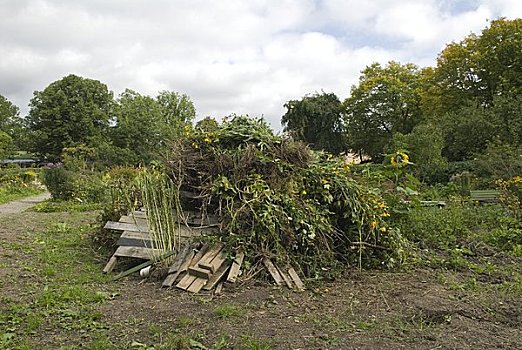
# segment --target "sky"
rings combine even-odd
[[[279,130],[281,117],[285,112],[284,104],[307,94],[334,92],[342,101],[349,96],[351,86],[357,83],[361,70],[375,61],[384,64],[391,60],[423,66],[435,66],[437,56],[447,43],[461,40],[472,32],[479,33],[491,20],[501,17],[512,19],[522,17],[522,0],[103,0],[0,0],[0,93],[20,108],[22,117],[28,113],[28,104],[35,90],[41,91],[52,82],[71,74],[102,81],[117,96],[128,88],[145,95],[156,96],[159,91],[168,90],[187,94],[195,104],[198,118],[209,116],[219,118],[234,113],[266,118],[275,130]]]

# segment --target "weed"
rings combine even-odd
[[[246,336],[242,338],[242,342],[246,349],[253,350],[271,350],[273,347],[271,343],[266,341],[259,340],[252,337]]]
[[[214,309],[214,313],[217,317],[222,318],[227,318],[240,316],[244,314],[244,310],[239,307],[240,306],[228,304],[224,304],[224,305],[219,306]]]

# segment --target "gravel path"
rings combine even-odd
[[[50,198],[50,193],[46,192],[39,195],[25,198],[20,200],[14,201],[0,205],[0,216],[8,214],[20,213],[38,203]]]

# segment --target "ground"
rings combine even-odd
[[[90,237],[97,216],[96,212],[72,213],[41,213],[26,211],[0,215],[0,348],[13,349],[120,349],[191,349],[507,349],[519,349],[522,342],[522,302],[520,284],[510,274],[499,272],[479,272],[421,268],[397,272],[347,270],[344,277],[332,282],[311,282],[305,292],[300,293],[272,286],[268,281],[253,281],[225,286],[222,295],[194,295],[175,289],[161,289],[161,280],[153,278],[143,281],[136,275],[115,282],[101,272],[110,252],[94,249]],[[521,265],[521,261],[504,258],[495,262],[512,268]]]

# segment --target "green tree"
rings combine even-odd
[[[394,133],[409,133],[422,120],[421,103],[421,88],[420,71],[418,67],[412,64],[401,65],[400,63],[391,61],[384,68],[378,63],[374,63],[363,70],[357,86],[352,86],[350,97],[344,101],[344,116],[349,147],[353,152],[366,154],[376,161],[382,159],[383,150],[391,140]]]
[[[107,86],[99,81],[80,77],[75,75],[69,75],[52,83],[42,91],[35,91],[30,103],[30,111],[26,119],[28,128],[33,134],[30,150],[51,160],[59,160],[63,149],[67,147],[74,147],[80,145],[97,148],[100,144],[107,142],[107,133],[113,105],[112,93],[108,90]]]
[[[294,139],[301,140],[309,144],[314,149],[321,149],[332,153],[337,154],[346,150],[346,145],[341,115],[342,105],[340,101],[336,95],[332,93],[317,94],[304,96],[301,100],[293,100],[289,101],[284,105],[287,111],[282,118],[282,124],[285,132],[288,132]]]
[[[6,134],[10,138],[9,145],[9,149],[13,149],[15,148],[20,149],[24,149],[26,139],[24,130],[22,120],[19,115],[19,108],[12,103],[7,99],[4,96],[0,95],[0,131]],[[4,134],[2,138],[5,142],[7,139]]]
[[[439,56],[433,76],[434,90],[439,98],[439,114],[459,110],[462,105],[467,105],[471,103],[477,107],[488,107],[492,105],[496,97],[508,95],[518,95],[522,93],[522,42],[522,19],[509,20],[502,18],[491,22],[490,26],[484,29],[480,35],[472,34],[461,41],[448,44]]]
[[[196,111],[194,104],[187,95],[169,91],[161,91],[157,97],[156,100],[162,108],[163,118],[163,122],[165,126],[165,136],[170,139],[180,136],[180,131],[183,130],[184,126],[189,125],[195,117]]]
[[[174,92],[164,91],[160,93],[156,99],[127,89],[118,97],[116,112],[115,127],[111,129],[112,150],[107,150],[114,158],[108,163],[141,164],[147,164],[154,160],[159,159],[171,140],[181,136],[184,128],[190,124],[195,115],[195,108],[188,96]]]
[[[113,145],[122,150],[125,156],[123,162],[131,164],[148,163],[155,158],[155,151],[159,149],[163,141],[162,121],[163,115],[161,106],[151,97],[142,95],[134,91],[127,89],[118,97],[116,113],[117,114],[116,125],[112,132],[112,137]]]
[[[13,146],[13,141],[11,137],[5,132],[0,130],[0,160],[5,158],[9,156],[11,153],[14,147]]]

